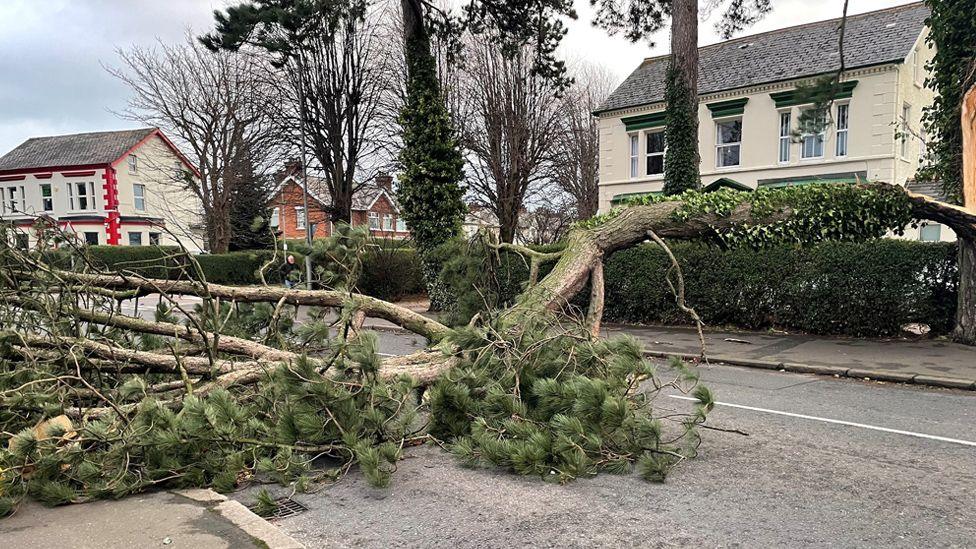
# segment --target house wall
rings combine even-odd
[[[49,215],[61,221],[60,225],[64,227],[69,223],[71,228],[81,235],[86,232],[97,232],[100,245],[108,243],[104,222],[106,214],[104,195],[104,178],[107,166],[88,166],[67,169],[49,170],[32,170],[20,173],[13,173],[0,176],[0,188],[5,202],[9,203],[8,188],[14,188],[17,195],[19,212],[13,213],[7,204],[6,209],[0,209],[0,217],[6,221],[11,221],[26,231],[38,216]],[[69,185],[81,183],[94,190],[93,196],[88,197],[90,203],[87,209],[83,210],[70,208]],[[50,185],[53,208],[45,210],[42,205],[42,190],[44,185]],[[18,199],[23,188],[23,202]],[[31,243],[35,240],[31,232]]]
[[[721,178],[728,178],[753,188],[762,180],[862,172],[871,180],[887,181],[903,185],[909,176],[910,167],[896,166],[896,118],[902,92],[900,64],[846,72],[843,81],[857,80],[851,98],[838,100],[835,104],[849,103],[848,155],[840,158],[836,153],[836,134],[834,126],[826,131],[823,158],[801,159],[800,143],[790,143],[790,160],[785,163],[779,163],[779,115],[784,110],[790,110],[794,129],[802,107],[778,109],[770,94],[794,89],[803,79],[702,96],[699,105],[699,135],[702,183],[707,185]],[[663,188],[663,175],[645,176],[646,129],[639,132],[638,177],[630,178],[629,135],[621,118],[662,111],[665,105],[660,103],[644,107],[601,113],[600,118],[600,211],[607,212],[615,195],[659,191]],[[716,121],[729,118],[714,118],[706,104],[748,97],[742,116],[742,142],[738,167],[716,167]],[[921,108],[932,98],[919,97],[915,99]]]
[[[284,239],[303,239],[307,237],[305,229],[299,229],[297,225],[298,216],[296,208],[303,207],[303,191],[300,185],[290,180],[282,186],[272,201],[272,206],[278,210],[279,229]],[[376,214],[380,223],[380,228],[370,230],[374,236],[385,238],[404,238],[409,236],[409,232],[395,230],[399,215],[393,203],[384,195],[380,195],[368,210],[353,210],[351,218],[351,226],[361,226],[369,224],[370,213]],[[329,217],[318,201],[310,197],[308,219],[317,224],[312,238],[324,238],[331,236],[333,227]]]

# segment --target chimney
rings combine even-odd
[[[276,174],[277,181],[281,181],[290,176],[300,177],[302,169],[302,165],[299,159],[291,158],[284,163],[283,169]]]
[[[393,177],[385,172],[382,172],[375,177],[375,184],[380,188],[387,192],[392,194],[393,190],[392,186],[393,182]]]

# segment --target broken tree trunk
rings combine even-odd
[[[953,333],[953,339],[961,343],[976,345],[976,236],[969,234],[959,234],[959,248],[958,265],[960,276],[959,291],[955,329]],[[973,86],[963,98],[961,117],[963,150],[962,155],[963,173],[962,194],[963,206],[968,212],[976,214],[976,86]]]

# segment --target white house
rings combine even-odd
[[[823,182],[883,181],[902,186],[913,179],[925,154],[925,137],[921,127],[922,109],[933,102],[933,92],[924,86],[926,64],[934,53],[925,42],[929,10],[920,2],[848,17],[844,38],[845,70],[831,107],[830,122],[821,134],[794,136],[800,114],[812,105],[801,104],[798,87],[839,69],[839,19],[812,23],[739,38],[699,48],[699,142],[702,184],[706,189],[721,186],[749,189]],[[600,122],[600,212],[604,212],[623,197],[662,191],[667,149],[664,137],[664,93],[667,56],[646,59],[595,112]],[[924,234],[911,229],[908,237],[931,239],[937,232],[929,228]],[[950,229],[941,228],[938,239],[954,239]]]
[[[185,187],[186,177],[199,177],[197,170],[157,128],[140,129],[31,138],[0,158],[0,189],[3,199],[0,205],[0,218],[20,229],[18,238],[24,246],[31,244],[36,236],[32,228],[38,219],[45,219],[75,234],[87,243],[109,245],[147,245],[176,243],[170,232],[192,251],[198,251],[199,238],[193,238],[199,223],[200,203]]]

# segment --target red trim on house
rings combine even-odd
[[[26,177],[26,175],[16,175],[12,176],[4,176],[0,177],[0,182],[9,181],[24,180]]]
[[[5,170],[0,170],[0,176],[11,174],[25,174],[46,173],[77,170],[88,169],[100,169],[106,166],[106,164],[86,164],[84,165],[45,166],[40,167],[11,169]]]
[[[181,162],[189,168],[197,178],[201,177],[200,172],[162,132],[159,128],[155,129],[134,145],[127,150],[119,157],[110,164],[113,168],[121,162],[130,154],[137,149],[154,136],[159,136],[162,141],[174,152]]]
[[[48,179],[52,178],[53,173],[37,173],[39,174],[34,174],[35,179]]]
[[[61,172],[61,175],[65,177],[82,177],[95,175],[96,170],[89,171],[69,172]]]
[[[103,197],[107,216],[105,223],[107,242],[110,245],[119,245],[121,241],[120,221],[117,181],[115,168],[107,167],[104,172],[103,176],[104,182],[103,187],[104,193]]]

